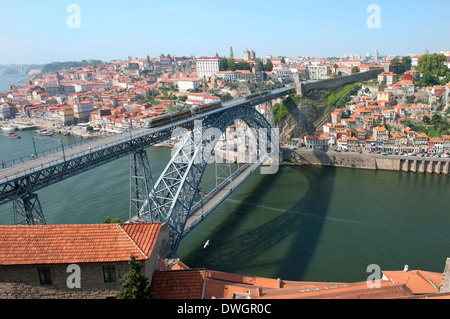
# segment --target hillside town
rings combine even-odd
[[[415,85],[422,79],[423,75],[414,69],[407,71],[401,76],[389,70],[388,61],[382,64],[386,71],[380,74],[377,80],[363,84],[360,91],[351,97],[344,107],[334,109],[327,123],[322,126],[315,135],[305,136],[303,141],[306,148],[316,150],[329,150],[391,154],[401,155],[440,156],[447,157],[450,153],[450,133],[448,123],[448,115],[450,84],[419,87]],[[445,65],[449,68],[450,55],[447,55]],[[430,135],[423,131],[437,127],[438,131],[429,130]]]
[[[334,109],[328,122],[321,127],[317,135],[304,137],[304,145],[310,149],[334,149],[342,151],[401,153],[421,153],[429,155],[444,154],[450,152],[450,135],[444,134],[429,136],[423,132],[415,131],[411,124],[432,124],[447,123],[450,88],[450,82],[445,85],[419,86],[424,74],[416,70],[421,56],[409,57],[410,69],[400,75],[394,72],[399,58],[378,55],[345,55],[341,58],[273,57],[257,58],[254,51],[244,50],[242,59],[235,57],[231,47],[229,57],[194,57],[162,55],[155,58],[128,58],[124,61],[115,61],[44,74],[34,69],[28,82],[17,86],[11,84],[10,91],[0,93],[0,120],[6,121],[15,118],[49,129],[74,135],[77,127],[84,137],[103,132],[122,132],[131,127],[142,127],[146,119],[198,105],[230,100],[259,90],[278,87],[291,82],[315,81],[383,68],[377,80],[363,83],[361,91],[352,97],[345,107]],[[450,52],[444,52],[444,66],[450,69]]]

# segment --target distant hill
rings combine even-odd
[[[27,75],[30,70],[35,69],[42,69],[44,65],[40,65],[32,64],[29,65],[25,64],[9,64],[7,65],[0,65],[0,76],[5,75]]]
[[[73,68],[78,69],[78,68],[82,68],[91,65],[96,65],[101,64],[104,62],[100,60],[96,60],[88,59],[87,60],[77,61],[55,62],[50,63],[45,65],[43,69],[42,68],[41,73],[45,74],[46,73],[51,73],[61,71],[68,71]]]

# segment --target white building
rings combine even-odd
[[[235,72],[231,71],[221,71],[217,73],[216,77],[220,79],[221,79],[228,81],[232,81],[236,80],[236,76]]]
[[[190,89],[193,90],[194,90],[200,87],[201,85],[201,80],[192,78],[184,78],[178,80],[177,84],[180,92],[184,92]]]
[[[9,104],[4,104],[0,105],[0,119],[5,120],[5,119],[9,119],[11,115],[10,112],[10,108]]]
[[[317,80],[328,79],[331,74],[331,70],[329,66],[325,65],[316,64],[314,65],[310,65],[308,68],[309,76],[311,80]]]
[[[196,63],[197,77],[203,79],[216,75],[219,71],[219,64],[221,60],[221,58],[217,57],[201,57],[197,59],[196,58]]]
[[[212,103],[219,102],[221,101],[220,97],[216,96],[212,96],[199,93],[190,93],[192,94],[188,94],[187,98],[186,103],[192,105],[199,105]]]
[[[312,136],[305,136],[304,138],[305,144],[307,149],[318,150],[327,149],[328,147],[328,137],[324,135],[316,135]]]

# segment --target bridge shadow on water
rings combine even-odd
[[[272,187],[280,177],[280,173],[272,175],[266,175],[262,179],[232,213],[211,232],[210,238],[211,246],[204,250],[202,245],[191,249],[191,253],[182,260],[190,267],[204,267],[213,270],[244,274],[240,269],[246,269],[245,274],[272,277],[277,277],[287,280],[302,280],[313,258],[325,223],[331,200],[336,172],[335,168],[320,166],[296,166],[291,168],[306,177],[309,188],[305,195],[301,195],[305,190],[298,189],[299,198],[290,208],[278,210],[276,216],[268,219],[261,225],[257,225],[245,233],[234,231],[246,222],[250,214],[257,214],[260,207],[264,207],[263,199],[269,194]],[[276,250],[277,257],[266,256],[269,250]],[[283,256],[279,257],[278,247],[283,247]],[[291,194],[296,194],[294,189]],[[269,274],[268,269],[272,269]]]

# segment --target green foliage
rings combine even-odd
[[[400,59],[400,57],[396,57],[392,60],[391,64],[392,72],[393,72],[400,75],[404,74],[407,71],[411,69],[411,58],[408,56],[406,56]]]
[[[41,72],[42,73],[50,73],[59,71],[68,70],[71,68],[82,68],[91,65],[97,65],[103,63],[102,61],[98,60],[83,60],[80,62],[75,61],[57,62],[53,62],[45,65]]]
[[[275,125],[279,125],[278,124],[280,120],[281,119],[285,117],[289,114],[289,111],[287,107],[284,103],[278,103],[273,106],[273,113],[274,117]]]
[[[219,64],[219,69],[220,71],[224,71],[228,70],[228,60],[226,59],[222,59]]]
[[[265,71],[272,71],[273,69],[273,64],[270,59],[268,59],[264,67]]]
[[[235,59],[230,57],[231,58],[228,58],[227,62],[228,68],[226,69],[223,70],[225,71],[235,71],[236,69],[236,63]]]
[[[116,299],[151,299],[152,297],[151,293],[153,288],[149,286],[149,283],[147,278],[141,274],[142,264],[135,260],[135,256],[131,256],[129,263],[130,269],[122,278],[122,287],[121,291],[117,294]]]
[[[401,123],[409,127],[414,131],[419,133],[423,133],[427,134],[427,136],[431,138],[442,137],[442,135],[446,135],[450,134],[450,123],[448,123],[447,119],[438,114],[434,114],[430,120],[429,117],[423,117],[423,121],[426,125],[415,123],[413,123],[409,120],[402,121]],[[428,120],[430,124],[427,124]]]
[[[355,84],[351,84],[347,85],[338,92],[337,93],[331,92],[329,94],[326,103],[327,108],[333,107],[341,98],[348,94],[357,87],[360,85],[357,83],[353,83]],[[341,103],[340,105],[336,105],[336,107],[341,107]],[[345,102],[347,101],[342,101]]]
[[[278,103],[273,106],[273,113],[274,117],[275,125],[278,125],[279,121],[283,118],[287,117],[290,111],[291,110],[297,107],[297,106],[300,102],[300,98],[298,95],[292,94],[291,93],[282,103]]]
[[[236,63],[235,59],[231,58],[221,60],[219,64],[219,70],[222,71],[230,71],[243,70],[247,70],[251,71],[252,67],[250,63],[244,61],[240,61]]]
[[[447,57],[443,54],[438,54],[431,54],[423,55],[419,60],[417,70],[424,74],[422,82],[417,83],[421,86],[430,86],[439,84],[444,85],[450,82],[450,70],[444,63]],[[440,77],[445,77],[441,82],[439,79]]]
[[[421,83],[420,81],[420,86],[431,86],[438,85],[440,82],[437,76],[434,75],[429,72],[425,72],[423,76]]]
[[[115,223],[119,223],[121,222],[119,218],[116,218],[112,219],[109,216],[107,217],[103,220],[104,225],[105,224]]]

